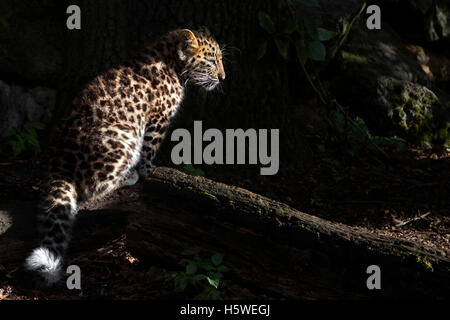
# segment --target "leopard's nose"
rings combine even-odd
[[[224,81],[226,76],[225,73],[226,72],[220,72],[218,76],[220,81],[223,82]]]

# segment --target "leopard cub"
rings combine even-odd
[[[59,280],[64,255],[69,243],[72,226],[79,204],[84,201],[101,197],[125,184],[133,184],[141,177],[147,176],[159,146],[164,138],[171,119],[176,112],[183,98],[186,82],[192,82],[208,90],[212,90],[225,79],[221,48],[208,30],[193,31],[186,29],[180,29],[168,33],[127,62],[111,69],[98,76],[85,86],[74,100],[67,115],[59,124],[55,141],[50,148],[49,157],[49,179],[40,205],[38,218],[42,239],[40,246],[33,251],[24,264],[28,270],[36,272],[45,285],[51,285]]]

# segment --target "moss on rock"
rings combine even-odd
[[[388,25],[384,23],[383,30],[370,32],[360,25],[352,33],[349,41],[340,53],[337,62],[338,68],[337,77],[333,80],[332,89],[340,102],[349,106],[354,114],[364,119],[373,133],[385,136],[399,136],[411,142],[428,147],[439,145],[450,146],[450,111],[449,104],[428,87],[431,81],[421,68],[416,56],[406,49],[400,38]]]
[[[392,89],[392,95],[390,100],[392,110],[388,114],[394,127],[398,128],[400,134],[415,142],[424,144],[425,146],[438,145],[450,145],[450,137],[449,124],[446,115],[450,112],[441,103],[436,94],[424,86],[405,81],[398,82]]]

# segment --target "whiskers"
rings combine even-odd
[[[207,90],[208,91],[210,91],[217,87],[220,83],[220,82],[217,78],[213,77],[210,73],[206,73],[198,71],[192,71],[190,72],[189,73],[189,80],[190,80],[196,84],[201,86]]]
[[[220,46],[220,49],[222,53],[222,59],[225,61],[229,62],[231,60],[228,58],[232,53],[232,51],[234,51],[238,52],[239,56],[242,53],[240,49],[236,47],[225,44],[224,44]]]
[[[223,83],[220,83],[220,81],[216,87],[215,87],[217,91],[218,91],[222,94],[223,94],[225,93],[223,87]]]

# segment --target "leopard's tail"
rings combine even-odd
[[[26,259],[25,266],[26,269],[35,273],[43,284],[48,286],[57,282],[60,278],[64,255],[68,246],[70,239],[72,226],[77,209],[77,196],[75,188],[73,184],[64,180],[52,180],[49,185],[48,192],[40,205],[40,211],[38,217],[39,230],[42,236],[41,245],[33,250],[30,256]]]

